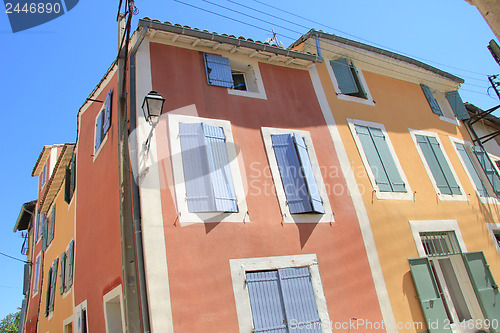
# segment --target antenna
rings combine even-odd
[[[284,48],[283,43],[277,39],[277,33],[272,28],[272,37],[267,39],[266,42],[272,45],[277,46],[283,48]]]

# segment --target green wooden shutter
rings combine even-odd
[[[46,299],[45,317],[49,315],[51,290],[52,281],[51,281],[53,276],[52,271],[53,271],[52,267],[50,267],[48,273],[47,280]]]
[[[54,310],[54,309],[55,290],[57,278],[57,274],[59,258],[56,258],[52,266],[52,274],[50,286],[50,295],[49,308],[49,312]]]
[[[48,237],[48,222],[46,217],[44,216],[42,224],[42,251],[45,251],[48,245],[48,241],[47,243]]]
[[[423,313],[428,324],[429,333],[440,333],[451,332],[449,325],[448,317],[446,311],[438,286],[433,274],[430,262],[426,257],[421,258],[408,259],[413,279],[419,299]]]
[[[61,254],[60,265],[60,294],[62,295],[65,291],[65,279],[66,271],[65,273],[66,263],[66,252],[64,252]]]
[[[359,88],[357,84],[355,76],[353,75],[352,66],[348,58],[341,58],[339,59],[329,61],[332,68],[340,90],[342,94],[355,94],[359,92]]]
[[[430,89],[427,85],[423,84],[421,84],[421,87],[430,106],[433,112],[437,114],[442,116],[443,114],[441,110],[439,105],[433,95]]]
[[[496,170],[484,149],[478,146],[472,146],[473,150],[491,185],[492,185],[493,189],[498,197],[500,194],[500,182],[497,175]]]
[[[461,120],[467,119],[471,118],[470,117],[458,92],[459,91],[453,91],[449,92],[446,92],[446,96],[457,118]]]
[[[478,193],[482,197],[487,197],[489,196],[485,186],[480,177],[478,172],[473,163],[464,145],[462,144],[456,143],[456,147],[461,157],[463,162],[471,177]]]
[[[491,273],[483,252],[469,252],[462,255],[471,281],[473,285],[474,289],[485,319],[489,319],[490,323],[500,323],[500,295],[498,287]],[[491,325],[490,330],[491,333],[500,332],[500,327],[497,325]]]
[[[50,217],[50,221],[49,225],[50,225],[49,233],[47,242],[47,246],[51,243],[54,237],[55,227],[55,204],[54,207],[52,209]]]
[[[69,289],[73,283],[74,267],[74,241],[73,239],[70,243],[66,260],[68,260],[68,273],[67,271],[68,279],[67,284],[64,288]]]

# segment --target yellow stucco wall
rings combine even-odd
[[[367,211],[391,305],[397,323],[418,322],[425,322],[415,290],[407,259],[419,257],[409,221],[422,220],[456,220],[468,251],[484,251],[495,279],[500,282],[500,256],[485,223],[499,222],[499,206],[494,204],[481,204],[448,135],[463,140],[471,141],[464,125],[459,126],[445,121],[432,112],[419,84],[389,77],[371,72],[363,71],[363,75],[376,105],[368,105],[352,101],[341,100],[336,95],[332,81],[327,71],[328,61],[317,65],[321,82],[344,145]],[[348,125],[347,118],[378,123],[384,125],[412,190],[415,194],[415,200],[379,200],[373,192],[373,188]],[[408,129],[415,129],[438,133],[445,151],[468,197],[468,201],[441,201],[438,197]],[[406,330],[402,329],[398,332],[413,332],[421,330],[412,329]]]

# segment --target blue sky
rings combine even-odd
[[[43,145],[76,142],[77,111],[117,55],[117,30],[116,17],[119,1],[80,0],[77,6],[66,14],[50,22],[22,32],[12,33],[4,7],[0,5],[0,108],[2,123],[0,134],[0,149],[4,157],[0,167],[3,180],[0,192],[0,252],[19,258],[22,241],[19,233],[14,234],[12,230],[23,203],[36,199],[37,180],[30,175]],[[487,75],[500,73],[499,69],[486,47],[494,35],[476,8],[470,5],[464,0],[425,0],[415,1],[385,0],[319,1],[277,0],[270,2],[276,9],[265,5],[263,0],[137,0],[138,15],[133,17],[133,30],[137,27],[137,20],[146,16],[173,23],[264,41],[272,36],[272,28],[278,33],[278,37],[286,47],[311,28],[325,31],[404,54],[463,78],[465,82],[460,92],[463,99],[485,110],[499,104],[493,91],[487,92],[489,85]],[[0,254],[0,320],[21,305],[23,264]],[[252,25],[247,25],[209,12],[214,12]],[[241,12],[261,19],[260,21],[235,12]],[[236,3],[256,9],[260,12],[250,10]]]

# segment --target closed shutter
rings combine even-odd
[[[369,164],[376,183],[381,192],[406,192],[405,183],[403,182],[392,156],[383,133],[380,129],[356,125],[355,128]]]
[[[98,148],[99,148],[102,141],[103,136],[102,133],[103,118],[103,114],[101,111],[98,116],[97,116],[95,128],[95,143],[94,152],[97,152]]]
[[[111,121],[111,116],[112,96],[112,90],[109,90],[109,91],[106,98],[104,103],[103,126],[103,132],[102,130],[103,135],[107,132],[110,127]]]
[[[477,191],[481,197],[487,197],[489,196],[484,184],[481,179],[464,145],[462,144],[456,143],[456,147],[468,171],[472,179],[474,184]]]
[[[48,245],[47,243],[48,237],[48,223],[47,218],[44,217],[42,223],[42,251],[45,251]]]
[[[222,128],[205,124],[202,124],[205,138],[205,142],[207,149],[208,160],[209,159],[211,183],[212,183],[215,203],[216,211],[229,212],[238,212],[237,202],[229,162],[226,141],[223,129]]]
[[[491,324],[490,331],[493,333],[500,332],[500,328],[492,323],[500,323],[500,295],[498,287],[491,273],[483,252],[471,252],[462,254],[471,281],[484,316]]]
[[[60,265],[60,294],[62,295],[65,291],[65,279],[66,271],[65,273],[66,263],[66,252],[64,252],[61,254]]]
[[[445,94],[457,118],[461,120],[467,119],[471,118],[470,117],[458,92],[459,91],[452,91]]]
[[[430,106],[433,112],[437,114],[442,116],[443,114],[438,103],[434,97],[430,89],[427,85],[423,84],[421,84],[421,87]]]
[[[208,84],[218,86],[230,88],[234,87],[233,86],[233,81],[229,59],[221,56],[209,54],[204,54],[205,65],[206,69],[207,79]]]
[[[278,273],[275,269],[274,271],[252,272],[247,272],[246,277],[254,326],[253,332],[287,332],[286,318],[283,309],[283,302],[280,291]]]
[[[352,67],[349,59],[345,58],[338,59],[329,61],[332,68],[340,90],[342,94],[355,94],[360,92],[357,84],[355,76],[353,74]]]
[[[68,274],[67,284],[65,287],[67,290],[71,286],[73,282],[74,268],[74,241],[73,239],[70,243],[66,260],[68,260],[68,269],[67,276]]]
[[[29,289],[30,273],[30,264],[28,263],[27,262],[24,266],[24,272],[23,291],[23,295],[27,295]]]
[[[49,234],[47,244],[48,245],[51,243],[54,237],[55,227],[55,204],[51,212],[49,226]]]
[[[428,327],[429,333],[440,333],[451,332],[449,326],[449,322],[444,303],[437,284],[433,274],[431,265],[428,258],[417,258],[413,259],[409,259],[409,263],[413,279],[419,299]],[[434,325],[429,325],[430,322]]]
[[[489,158],[483,148],[477,146],[473,146],[473,150],[491,185],[492,185],[493,189],[498,197],[500,194],[500,182],[497,175],[496,171]]]
[[[67,166],[65,172],[65,178],[64,185],[65,183],[64,190],[64,198],[65,202],[69,204],[71,200],[71,171],[69,167],[70,166]]]
[[[216,211],[225,212],[237,212],[238,210],[232,176],[229,163],[226,141],[222,128],[208,125],[201,123],[180,123],[179,132],[181,144],[188,208],[190,212],[212,212]]]
[[[419,145],[430,169],[437,186],[442,194],[461,194],[460,189],[447,162],[436,138],[419,135],[416,135],[417,142]]]
[[[293,138],[291,134],[280,134],[278,135],[271,135],[272,143],[285,193],[289,209],[291,214],[298,213],[311,212],[312,209],[306,184],[302,174],[300,162],[298,157]]]
[[[49,312],[54,310],[55,291],[57,278],[57,274],[59,258],[56,258],[52,266],[52,275],[50,283],[50,297],[49,308]]]
[[[309,156],[308,149],[303,138],[299,135],[295,134],[293,136],[297,150],[298,155],[302,168],[303,175],[305,180],[310,198],[313,211],[319,213],[325,213],[323,205],[323,201],[319,193],[317,183],[313,173],[311,161]]]
[[[278,270],[287,322],[290,329],[297,329],[297,331],[301,331],[305,329],[308,332],[321,332],[321,322],[319,317],[315,298],[309,271],[309,267],[300,267],[296,268],[286,268]]]

